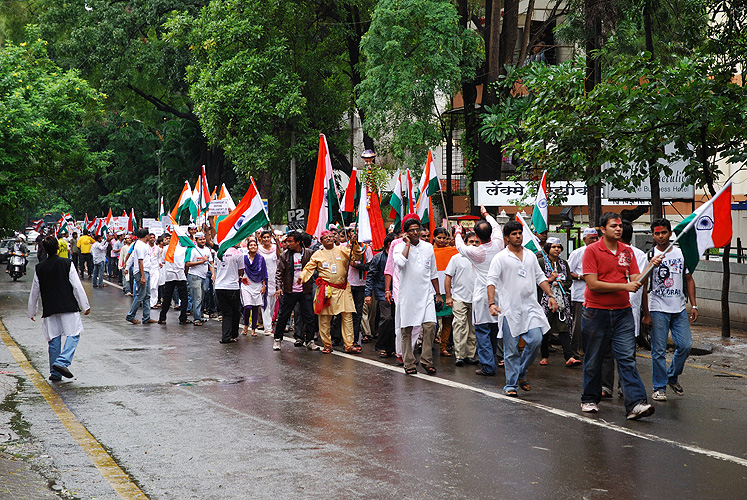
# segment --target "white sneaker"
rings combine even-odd
[[[281,341],[279,340],[275,340],[273,346],[273,350],[275,351],[279,351],[281,348]]]
[[[649,416],[655,413],[655,407],[647,403],[640,402],[627,414],[626,418],[629,420],[637,420],[641,418]]]
[[[314,340],[310,341],[306,344],[306,348],[311,351],[314,351],[321,350],[321,347],[315,344]]]
[[[582,412],[593,413],[597,413],[599,410],[598,406],[596,403],[586,402],[588,403],[583,403],[581,404],[581,408]]]
[[[667,401],[667,396],[665,391],[658,390],[653,392],[652,396],[652,400],[656,401],[660,401],[662,402]]]

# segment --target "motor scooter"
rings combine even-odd
[[[13,252],[10,257],[10,265],[9,274],[13,281],[17,281],[24,274],[24,270],[26,262],[26,258],[24,254],[16,252]]]

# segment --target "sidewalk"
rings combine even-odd
[[[712,354],[698,354],[696,350],[688,359],[688,364],[705,366],[715,370],[747,376],[747,331],[731,329],[731,338],[721,338],[720,326],[714,326],[695,324],[691,326],[694,349],[699,348],[705,349],[712,348]],[[724,376],[729,376],[725,372]]]

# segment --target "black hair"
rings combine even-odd
[[[262,230],[260,233],[260,237],[261,239],[264,235],[269,234],[272,238],[272,232],[268,230]]]
[[[468,238],[475,237],[476,237],[476,233],[473,231],[469,231],[464,235],[464,240],[466,241],[470,239]]]
[[[158,244],[161,244],[164,240],[164,235],[159,235],[156,242]]]
[[[388,233],[385,238],[383,243],[383,247],[386,249],[390,246],[393,241],[398,237],[395,233]]]
[[[658,219],[654,219],[651,223],[651,229],[653,233],[656,226],[664,226],[670,233],[671,231],[671,224],[669,220],[665,218],[656,218]]]
[[[519,222],[515,220],[508,221],[503,227],[503,233],[504,237],[508,237],[512,232],[519,230],[523,231],[523,225]]]
[[[140,239],[141,239],[149,235],[149,232],[147,228],[139,228],[137,232],[137,238]]]
[[[445,228],[441,227],[437,227],[433,232],[434,239],[437,235],[444,234],[448,237],[450,235],[449,231]]]
[[[59,247],[58,239],[51,235],[46,237],[42,240],[42,245],[47,254],[52,255],[56,255]]]
[[[311,247],[312,243],[312,236],[305,232],[301,234],[301,239],[299,240],[304,248],[308,248]]]
[[[410,227],[415,224],[420,225],[420,221],[414,218],[412,218],[407,220],[402,223],[402,228],[404,232],[407,232]]]
[[[600,227],[606,227],[608,222],[608,221],[616,219],[621,219],[621,215],[617,213],[613,212],[607,212],[603,214],[602,215],[600,219]]]
[[[482,243],[486,243],[490,241],[492,234],[492,227],[486,220],[482,219],[475,224],[474,229],[475,233]]]
[[[86,229],[83,230],[83,235],[89,235],[89,231]]]
[[[543,248],[546,253],[549,253],[550,250],[553,245],[553,244],[547,243],[546,242]],[[553,243],[561,246],[561,252],[564,248],[562,244],[563,243]]]
[[[298,231],[290,231],[286,236],[286,238],[293,238],[295,242],[303,243],[303,239],[302,234]]]
[[[622,223],[622,233],[621,240],[626,244],[630,245],[632,241],[633,231],[633,226],[631,222],[623,218]]]

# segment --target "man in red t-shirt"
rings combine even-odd
[[[627,419],[634,420],[654,414],[654,407],[647,403],[646,389],[637,370],[635,360],[635,334],[634,321],[629,296],[629,292],[636,292],[643,284],[638,280],[641,272],[631,247],[621,242],[622,232],[622,221],[619,213],[609,212],[602,215],[601,222],[602,239],[588,247],[583,256],[583,272],[586,284],[585,298],[582,319],[582,336],[584,348],[583,385],[581,404],[582,412],[597,413],[602,391],[601,368],[605,353],[610,349],[618,363],[618,370],[624,394]],[[661,258],[651,260],[651,266],[659,265]]]

